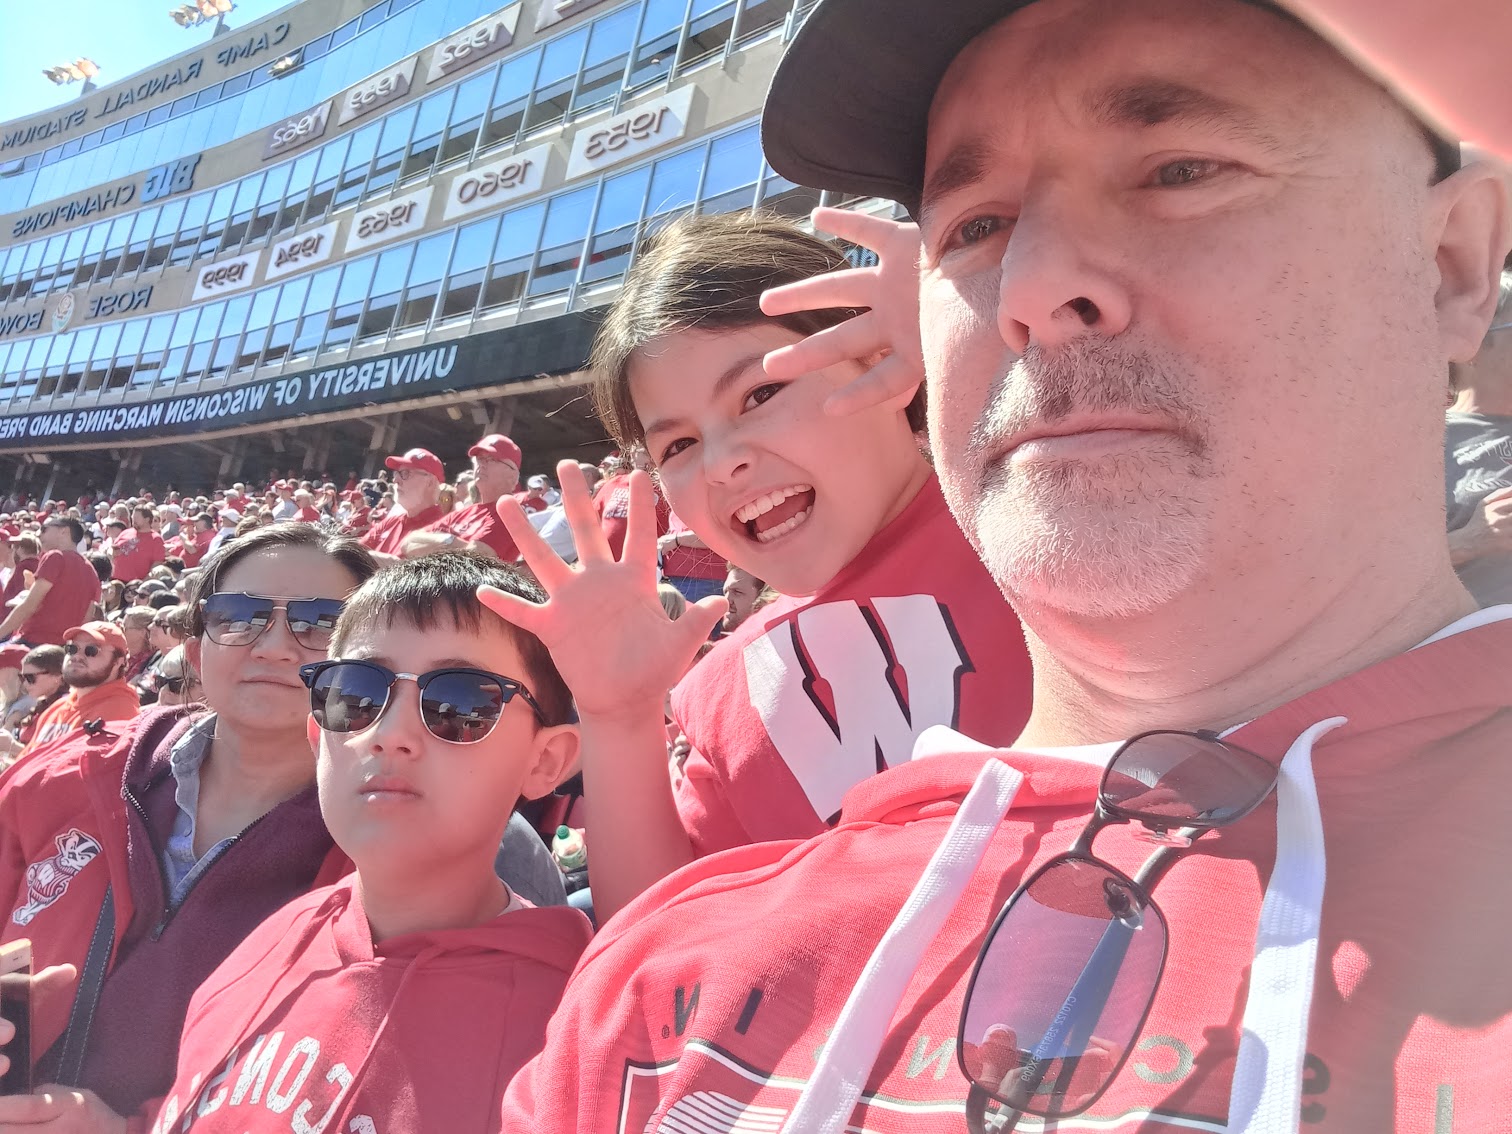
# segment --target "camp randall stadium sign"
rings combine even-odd
[[[300,418],[368,407],[388,408],[390,404],[582,369],[594,329],[592,319],[577,313],[481,334],[451,342],[415,347],[352,362],[291,373],[217,391],[122,405],[0,417],[0,451],[37,450],[95,444],[118,444],[134,440],[168,440],[193,434],[234,432],[243,427],[281,423],[297,424]]]

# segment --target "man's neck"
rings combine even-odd
[[[374,943],[411,933],[468,928],[481,925],[500,915],[511,901],[508,888],[493,872],[489,863],[481,864],[486,868],[466,873],[429,870],[402,873],[358,867],[358,883]]]
[[[1150,729],[1225,728],[1254,718],[1305,693],[1409,649],[1476,607],[1456,579],[1445,562],[1414,577],[1367,570],[1326,589],[1303,579],[1287,594],[1253,585],[1197,588],[1153,613],[1129,619],[1091,619],[1043,609],[1019,608],[1035,669],[1034,708],[1018,744],[1027,748],[1117,741]]]
[[[1495,384],[1487,388],[1469,386],[1459,391],[1451,408],[1455,412],[1494,416],[1512,416],[1512,381]]]

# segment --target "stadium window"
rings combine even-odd
[[[356,131],[351,137],[351,144],[345,160],[333,201],[333,208],[339,208],[357,201],[364,191],[381,130],[381,123],[373,122]]]
[[[277,236],[292,229],[298,225],[312,185],[319,157],[318,151],[302,155],[289,165],[289,183],[271,235]]]
[[[89,226],[81,226],[68,233],[58,268],[58,274],[61,278],[59,286],[66,288],[71,286],[87,240]]]
[[[442,131],[449,119],[454,90],[449,88],[430,96],[421,101],[411,143],[400,172],[401,182],[428,175],[438,153]]]
[[[370,290],[377,258],[369,256],[344,265],[324,343],[324,349],[333,349],[348,344],[353,338],[366,296]]]
[[[736,4],[733,0],[722,3],[711,3],[707,0],[695,0],[686,36],[683,42],[682,57],[679,64],[679,71],[684,70],[723,51],[732,36]]]
[[[221,252],[240,248],[251,224],[265,175],[260,172],[241,179],[237,184],[237,190],[228,224],[221,242]]]
[[[330,321],[339,279],[341,272],[339,267],[332,267],[317,273],[312,277],[291,351],[291,356],[308,356],[319,349]]]
[[[392,327],[414,250],[412,243],[385,251],[379,255],[367,307],[363,314],[358,327],[358,341],[367,341],[386,336]]]
[[[39,381],[47,344],[41,339],[25,343],[18,344],[18,350],[13,352],[8,364],[14,368],[12,372],[20,374],[16,396],[23,398],[34,397]]]
[[[323,219],[331,207],[350,144],[350,135],[341,137],[322,148],[316,170],[315,181],[306,205],[303,221],[308,224]]]
[[[168,261],[170,266],[181,266],[192,261],[198,248],[212,197],[210,191],[191,196],[186,203],[184,216],[173,242]]]
[[[541,65],[524,128],[526,135],[563,120],[570,106],[573,92],[580,74],[587,45],[587,27],[547,43],[543,47]]]
[[[687,8],[686,0],[647,0],[634,60],[627,87],[632,90],[664,78],[670,72]]]
[[[527,289],[527,296],[536,297],[568,289],[575,280],[597,187],[589,186],[574,192],[558,195],[549,202],[535,269]]]
[[[621,85],[626,64],[634,39],[640,11],[639,6],[633,6],[597,20],[591,25],[589,43],[577,92],[573,100],[572,112],[575,116],[592,107],[611,101]]]
[[[168,340],[168,347],[163,357],[163,362],[157,376],[158,388],[174,386],[182,379],[200,314],[200,309],[188,309],[179,312]]]
[[[284,163],[268,171],[257,200],[253,217],[247,232],[245,245],[254,245],[268,237],[273,230],[290,180],[292,163]]]
[[[458,231],[455,252],[444,282],[444,291],[439,319],[443,323],[470,316],[475,308],[481,291],[486,267],[499,225],[499,218],[495,217],[464,226]]]
[[[638,226],[652,173],[651,167],[645,167],[608,179],[604,184],[589,246],[587,261],[582,272],[582,282],[586,284],[618,277],[626,270],[637,239]]]
[[[674,214],[691,206],[697,199],[699,181],[703,165],[704,151],[702,145],[658,160],[654,167],[652,181],[646,211],[647,215]]]
[[[118,274],[123,275],[137,272],[145,260],[161,211],[158,205],[137,213]]]
[[[155,384],[160,370],[176,316],[172,313],[153,317],[148,320],[144,336],[140,358],[131,376],[131,386],[138,389]]]
[[[407,283],[396,321],[396,330],[406,330],[425,327],[430,321],[435,308],[441,280],[445,274],[454,234],[450,232],[441,232],[416,241],[413,263],[407,274]]]
[[[106,245],[96,272],[95,281],[100,282],[113,278],[120,264],[121,258],[124,253],[131,224],[131,216],[116,217],[111,223],[106,239]]]
[[[229,219],[236,194],[237,183],[231,182],[216,189],[213,193],[203,235],[198,244],[195,254],[195,258],[215,255],[221,246],[221,239]]]
[[[763,161],[757,128],[755,126],[712,140],[701,195],[700,211],[712,213],[728,212],[751,208],[754,204],[756,184],[762,169]]]
[[[522,299],[546,209],[545,205],[540,203],[503,214],[482,298],[482,307],[486,310],[517,302]]]
[[[17,371],[10,370],[9,363],[9,357],[12,351],[11,345],[0,341],[0,403],[7,401],[13,396],[13,389],[17,379]]]
[[[79,392],[84,386],[84,380],[99,333],[99,327],[90,326],[82,328],[75,334],[58,392],[64,394]]]
[[[113,390],[122,389],[127,386],[136,367],[148,324],[148,319],[140,318],[122,323],[120,341],[114,350],[113,357],[106,360],[107,367],[106,388]]]
[[[182,198],[171,199],[162,206],[151,235],[149,246],[142,270],[160,269],[168,260],[175,237],[181,225],[188,202]]]
[[[246,319],[246,328],[242,335],[237,349],[235,367],[238,372],[251,370],[260,362],[277,302],[279,288],[275,285],[261,289],[253,294],[251,307]]]
[[[68,355],[74,336],[71,332],[53,336],[47,352],[40,379],[37,386],[37,395],[41,397],[49,397],[57,393],[64,371]]]
[[[228,300],[205,377],[214,380],[224,379],[230,372],[235,363],[238,348],[252,302],[252,296],[243,294]]]
[[[536,48],[504,63],[497,69],[497,79],[492,96],[481,146],[484,150],[513,143],[520,133],[534,78],[540,59],[540,49]]]
[[[215,340],[219,332],[227,304],[223,301],[208,304],[201,308],[186,360],[183,378],[184,382],[201,382],[207,373]]]
[[[309,287],[309,277],[297,277],[282,285],[274,311],[273,320],[263,354],[263,362],[270,363],[281,361],[290,351],[297,322]]]
[[[450,120],[440,151],[439,164],[443,166],[451,162],[468,157],[473,150],[489,99],[494,79],[494,74],[487,73],[469,78],[458,86]]]
[[[385,117],[366,192],[373,193],[382,190],[396,181],[408,141],[413,131],[418,109],[417,104],[412,104]]]

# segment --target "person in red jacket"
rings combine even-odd
[[[387,568],[354,593],[335,631],[328,662],[306,666],[322,814],[335,842],[355,863],[355,875],[290,903],[253,932],[206,981],[190,1004],[175,1077],[152,1131],[287,1131],[291,1108],[313,1129],[403,1131],[484,1131],[493,1128],[506,1084],[543,1043],[546,1023],[591,932],[585,916],[569,907],[533,908],[494,874],[494,858],[515,800],[550,794],[578,755],[570,695],[541,645],[483,611],[476,594],[483,585],[524,597],[541,597],[518,573],[470,554],[443,553]],[[292,1058],[300,1071],[282,1077],[265,1093],[242,1091],[240,1081]]]
[[[444,480],[444,469],[439,459],[433,453],[421,448],[414,448],[402,454],[389,456],[385,461],[386,466],[395,471],[394,484],[396,504],[361,537],[362,544],[380,555],[391,557],[399,556],[409,535],[432,524],[443,516],[438,501],[441,484]]]
[[[607,917],[660,877],[699,856],[747,843],[810,836],[824,829],[855,782],[906,761],[917,737],[933,724],[963,727],[990,744],[1010,744],[1029,716],[1032,673],[1020,625],[950,513],[914,431],[917,419],[908,399],[840,417],[822,411],[824,401],[866,369],[857,361],[820,368],[789,382],[773,382],[760,367],[764,352],[793,344],[850,313],[769,318],[759,308],[764,287],[805,280],[848,265],[840,248],[776,218],[729,214],[680,219],[649,243],[603,323],[593,351],[595,399],[611,432],[631,452],[650,456],[665,499],[654,502],[657,533],[668,504],[678,515],[681,548],[664,542],[663,569],[680,588],[695,569],[693,546],[703,545],[704,573],[720,575],[691,593],[699,601],[678,621],[657,620],[648,590],[655,571],[632,561],[655,553],[636,533],[653,515],[649,492],[636,513],[637,484],[652,488],[645,471],[635,471],[603,510],[605,535],[570,574],[528,555],[527,562],[553,595],[543,620],[526,623],[548,642],[573,687],[583,714],[585,795],[617,802],[594,813],[597,854],[590,862],[595,910]],[[694,653],[726,608],[720,592],[726,561],[739,563],[788,597],[765,608],[689,670]],[[567,461],[558,471],[568,517],[587,508],[581,471]],[[666,777],[666,731],[686,737],[690,750],[675,788]],[[623,555],[615,555],[611,514],[624,511]],[[665,695],[670,688],[673,730],[663,730]],[[588,532],[592,519],[582,514],[572,526]]]
[[[139,696],[127,680],[131,652],[126,635],[117,623],[96,621],[67,631],[62,677],[69,692],[38,715],[32,736],[22,756],[72,732],[87,721],[124,722],[135,716],[140,706]]]
[[[404,555],[413,557],[441,550],[471,550],[493,555],[507,563],[515,561],[520,553],[497,513],[496,503],[517,488],[522,451],[511,439],[501,434],[491,434],[483,437],[469,449],[479,501],[446,514],[404,542]]]
[[[376,567],[358,543],[308,524],[258,528],[210,557],[195,578],[186,653],[210,707],[151,709],[102,731],[81,729],[30,752],[0,778],[0,942],[30,937],[36,971],[54,970],[50,992],[33,1006],[34,1083],[65,1083],[77,1089],[0,1100],[0,1124],[57,1120],[60,1129],[142,1130],[172,1081],[179,1037],[192,992],[257,924],[288,901],[338,878],[351,867],[323,826],[316,797],[314,761],[305,732],[310,700],[299,679],[299,666],[323,657],[343,601]],[[10,1024],[0,1024],[0,1044],[8,1040]]]
[[[1269,6],[1222,0],[1038,0],[983,8],[905,0],[822,0],[789,47],[765,106],[764,151],[783,177],[843,193],[893,193],[921,222],[912,255],[808,289],[808,301],[870,310],[803,357],[871,355],[912,321],[928,382],[930,447],[952,512],[1023,619],[1035,665],[1034,712],[1011,750],[931,733],[908,761],[850,789],[835,828],[806,842],[737,849],[671,876],[607,927],[576,973],[541,1056],[513,1082],[501,1129],[637,1131],[705,1128],[933,1133],[1020,1129],[1273,1132],[1491,1130],[1506,1126],[1512,1063],[1512,999],[1500,943],[1512,935],[1512,832],[1501,815],[1512,784],[1512,606],[1479,608],[1455,576],[1443,531],[1443,418],[1449,362],[1471,357],[1488,327],[1512,226],[1499,171],[1469,163],[1322,39]]]

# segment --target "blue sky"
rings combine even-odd
[[[210,22],[195,29],[182,29],[169,17],[170,0],[0,0],[0,120],[10,120],[69,103],[79,97],[80,83],[56,87],[41,74],[45,67],[72,61],[81,56],[93,59],[102,70],[95,82],[108,86],[164,59],[210,41]],[[288,0],[239,0],[227,23],[237,29],[287,5]]]

